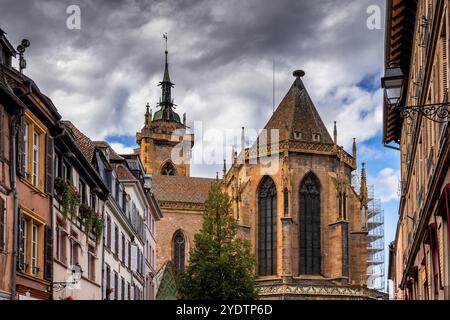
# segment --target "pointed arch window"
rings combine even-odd
[[[161,171],[161,175],[175,175],[175,169],[173,165],[169,160],[162,168]]]
[[[186,243],[185,238],[182,231],[178,230],[174,235],[173,240],[173,258],[174,266],[176,270],[184,272],[185,270],[185,260],[186,262],[185,255]]]
[[[264,177],[260,184],[258,198],[258,275],[275,275],[277,272],[277,195],[275,183],[270,177]]]
[[[320,187],[318,179],[313,173],[309,173],[303,180],[300,186],[299,209],[300,207],[299,218],[299,273],[302,275],[320,275],[321,271],[321,240],[320,197]]]

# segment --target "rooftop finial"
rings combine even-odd
[[[293,76],[297,78],[299,78],[305,76],[305,71],[301,70],[296,70],[293,72]]]
[[[152,112],[151,112],[149,103],[147,102],[146,108],[145,119],[145,125],[149,125],[152,119]]]
[[[165,39],[165,67],[163,79],[163,82],[171,83],[169,74],[168,65],[168,36],[167,32],[163,34],[163,38]]]
[[[167,46],[168,40],[168,34],[167,32],[163,34],[163,38],[165,39],[166,47],[165,52],[167,56],[168,50],[168,44]]]
[[[362,162],[361,176],[360,187],[360,196],[362,204],[367,207],[368,201],[367,181],[366,173],[365,164],[366,163]]]
[[[226,178],[226,174],[227,172],[226,165],[226,159],[224,159],[223,162],[223,179],[225,182]]]
[[[334,145],[337,145],[337,123],[338,122],[334,121],[334,128],[333,132],[334,140]]]

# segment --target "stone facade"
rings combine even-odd
[[[166,165],[173,166],[173,175],[190,176],[190,170],[189,161],[178,162],[173,159],[175,157],[172,153],[175,147],[179,148],[179,157],[182,158],[185,156],[190,160],[190,154],[183,155],[183,150],[189,150],[193,145],[194,138],[193,135],[185,135],[185,126],[174,121],[169,121],[159,120],[146,123],[141,132],[136,134],[137,142],[140,148],[135,152],[140,155],[142,162],[147,173],[152,174],[160,174]],[[184,140],[187,144],[188,148],[182,148]]]
[[[337,131],[335,126],[334,139],[330,137],[301,80],[304,72],[296,71],[293,85],[267,124],[264,131],[252,147],[242,149],[240,153],[233,152],[231,168],[224,167],[222,183],[224,190],[231,196],[234,214],[239,224],[239,234],[251,241],[257,261],[256,270],[262,298],[317,298],[370,299],[380,297],[379,293],[366,289],[367,254],[366,250],[367,234],[366,211],[361,209],[368,206],[364,182],[358,193],[351,187],[351,174],[356,168],[356,142],[351,156],[337,144]],[[214,180],[189,177],[189,156],[182,165],[174,165],[174,170],[168,173],[161,169],[173,153],[169,141],[184,142],[190,157],[193,136],[186,134],[184,120],[182,124],[170,104],[159,103],[161,108],[153,118],[147,107],[144,129],[137,133],[138,150],[148,173],[153,174],[154,191],[165,217],[158,224],[158,269],[170,260],[180,268],[179,255],[188,263],[188,253],[193,247],[194,236],[201,229],[203,205],[207,197],[209,186]],[[263,263],[258,255],[261,251],[259,247],[261,234],[259,217],[262,210],[259,206],[261,183],[270,178],[274,184],[271,212],[275,214],[274,223],[268,227],[276,230],[276,235],[269,240],[277,245],[272,251],[274,271],[269,274],[258,274],[258,264]],[[316,238],[314,247],[309,247],[302,242],[300,211],[305,202],[300,201],[302,189],[308,177],[316,181],[319,196],[315,206],[319,213],[311,218],[321,222],[314,226],[318,231],[307,233]],[[311,255],[310,250],[315,250],[315,273],[301,272],[302,255]],[[165,100],[164,83],[173,88],[168,77],[167,57],[161,102]],[[173,240],[178,231],[183,233],[182,247]],[[173,130],[180,128],[182,136],[170,136]]]
[[[332,281],[335,288],[341,286],[344,293],[348,284],[364,288],[366,284],[366,244],[367,232],[364,221],[367,217],[362,217],[360,197],[351,186],[351,172],[356,169],[356,145],[352,157],[336,144],[336,132],[334,144],[320,121],[314,121],[314,117],[319,115],[307,108],[314,108],[309,98],[301,98],[308,93],[298,77],[290,91],[277,109],[266,127],[267,130],[279,129],[280,142],[278,146],[271,146],[277,152],[271,155],[279,166],[270,175],[276,185],[277,195],[277,230],[281,230],[277,235],[277,273],[269,276],[260,276],[259,281],[263,287],[272,292],[269,296],[274,299],[279,292],[279,297],[285,298],[286,293],[276,282],[287,283],[296,287],[301,286],[304,281]],[[236,154],[231,168],[225,175],[224,180],[225,188],[233,198],[235,216],[251,241],[258,261],[258,190],[261,181],[267,174],[267,165],[261,163],[257,148],[242,149],[240,156]],[[321,270],[317,275],[302,275],[299,269],[301,260],[300,253],[300,190],[303,179],[311,174],[318,178],[320,189],[320,244]],[[313,290],[308,294],[295,294],[290,297],[308,298],[316,297]],[[320,138],[313,137],[316,141],[308,141],[315,132],[320,133]],[[303,120],[308,124],[308,128],[302,129],[301,124]],[[298,111],[291,108],[306,110],[297,116]],[[273,288],[269,290],[267,281],[272,282]],[[328,297],[325,293],[316,296],[321,298]],[[344,204],[339,208],[339,196]],[[306,109],[301,104],[310,104]],[[300,134],[295,134],[296,129]]]

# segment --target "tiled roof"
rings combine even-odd
[[[92,162],[94,154],[95,148],[95,144],[74,125],[71,121],[63,120],[60,122],[65,126],[70,129],[79,145],[81,150],[83,154],[89,162]]]
[[[132,173],[130,171],[125,164],[119,163],[112,163],[111,166],[116,173],[119,180],[136,180],[136,179]]]
[[[269,140],[270,138],[270,129],[280,129],[280,140],[293,139],[293,135],[297,132],[301,133],[303,141],[313,141],[312,136],[315,134],[321,134],[321,142],[328,143],[333,143],[332,139],[327,130],[308,93],[300,77],[297,77],[290,89],[268,122],[265,128],[268,130]]]
[[[167,202],[173,202],[196,203],[203,204],[206,200],[212,183],[216,181],[216,179],[202,178],[179,176],[155,175],[152,178],[153,191],[158,201]]]
[[[103,141],[92,141],[77,128],[72,122],[64,120],[65,121],[61,121],[63,125],[70,129],[79,145],[82,152],[85,157],[91,162],[92,162],[94,154],[96,147],[102,147],[109,148],[110,152],[110,160],[124,160],[124,158],[118,155],[110,146],[107,142]],[[116,173],[120,181],[121,180],[137,180],[134,176],[130,171],[125,164],[121,163],[111,163],[111,167]]]

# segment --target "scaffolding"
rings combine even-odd
[[[375,197],[374,185],[368,186],[368,201],[367,227],[368,231],[367,246],[367,287],[382,292],[386,292],[385,261],[385,251],[384,228],[384,212],[381,208],[381,200]],[[360,192],[360,176],[354,172],[352,178],[352,185],[355,191]]]
[[[368,231],[367,254],[368,255],[367,262],[367,287],[384,293],[386,289],[385,268],[385,253],[384,230],[384,212],[381,208],[381,200],[374,197],[374,187],[370,186],[368,189],[368,198],[369,196],[367,223]]]

